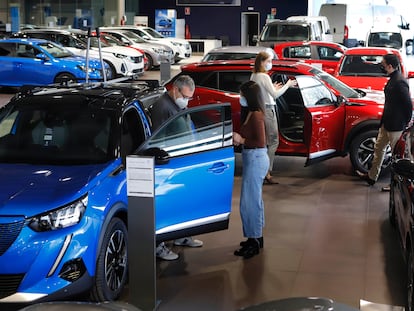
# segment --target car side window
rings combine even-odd
[[[318,46],[317,48],[318,54],[320,59],[325,60],[330,60],[339,61],[339,60],[343,54],[341,51],[334,49],[330,47],[322,46]]]
[[[0,56],[10,56],[10,57],[15,55],[15,46],[17,45],[10,43],[1,43],[0,46]]]
[[[239,93],[240,91],[240,86],[244,83],[250,80],[251,72],[249,71],[245,71],[247,72],[220,72],[218,78],[218,88],[221,90],[230,92]]]
[[[133,107],[125,112],[122,121],[121,149],[121,157],[124,158],[128,155],[133,153],[145,140],[145,133],[142,127],[142,123],[137,112]]]
[[[329,106],[334,104],[334,99],[333,95],[329,89],[321,82],[315,78],[310,76],[297,76],[296,79],[298,83],[300,90],[302,94],[303,100],[305,107],[309,108],[325,106]]]
[[[291,58],[310,59],[311,57],[311,48],[308,44],[307,46],[294,46],[288,47],[283,50],[283,56],[287,58]]]
[[[36,55],[35,50],[31,45],[25,44],[17,44],[17,56],[19,57],[30,58],[34,58],[35,56]]]
[[[174,157],[203,151],[216,149],[226,146],[231,146],[232,140],[232,127],[230,106],[218,105],[214,105],[215,108],[193,109],[179,113],[172,119],[166,122],[154,135],[149,138],[146,148],[152,148],[157,147],[167,152],[170,157]]]

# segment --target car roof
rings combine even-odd
[[[182,71],[197,71],[220,70],[241,70],[252,69],[254,65],[254,60],[222,60],[203,62],[197,62],[184,65],[180,66]],[[291,60],[278,60],[272,59],[273,68],[278,67],[291,68],[295,68],[299,70],[306,70],[306,71],[314,67],[301,61]]]
[[[59,95],[59,98],[67,97],[72,99],[75,97],[79,98],[83,97],[89,99],[84,101],[77,101],[77,105],[81,106],[92,105],[97,105],[96,108],[121,109],[127,103],[124,98],[139,98],[144,95],[159,91],[164,92],[164,88],[160,86],[158,80],[143,80],[132,84],[127,82],[121,83],[98,83],[82,84],[82,83],[63,85],[37,86],[23,86],[16,95],[15,98],[23,101],[20,102],[30,105],[31,101],[30,98],[48,96],[55,98]],[[94,98],[103,98],[103,101],[95,101]],[[26,102],[25,98],[29,99]]]
[[[266,23],[266,25],[277,24],[292,24],[307,25],[311,22],[310,21],[306,21],[301,19],[302,20],[286,20],[277,19],[273,20],[270,20],[270,21]]]
[[[382,47],[352,47],[354,48],[349,48],[345,51],[344,55],[379,55],[388,54],[393,53],[391,54],[401,55],[401,54],[397,49]]]
[[[282,42],[278,42],[275,44],[275,48],[279,46],[279,47],[292,46],[308,45],[312,45],[333,46],[346,51],[347,47],[339,43],[323,41],[311,40],[308,41],[294,41]]]
[[[74,29],[69,30],[67,29],[60,29],[42,28],[38,28],[34,29],[26,29],[19,32],[24,33],[40,33],[38,32],[45,33],[56,33],[67,34],[71,34],[75,32],[76,31],[78,31]],[[79,32],[83,30],[79,30],[78,29]]]
[[[50,42],[50,41],[45,39],[29,38],[6,38],[8,39],[4,39],[0,40],[0,42],[4,42],[21,43],[38,44],[44,43],[46,42]]]
[[[228,46],[218,47],[211,50],[207,53],[213,52],[230,53],[250,52],[258,52],[266,50],[271,48],[260,46],[248,46],[234,45],[232,46]]]

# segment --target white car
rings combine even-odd
[[[160,67],[161,63],[166,62],[170,64],[174,64],[174,54],[172,49],[166,45],[158,42],[151,42],[142,38],[133,32],[117,27],[100,27],[101,33],[102,35],[109,34],[119,40],[124,44],[130,47],[137,48],[143,50],[147,59],[148,64],[147,65],[149,70]]]
[[[129,76],[135,76],[143,74],[144,70],[144,56],[136,50],[132,50],[125,47],[115,47],[102,44],[102,58],[109,66],[112,72],[112,77]],[[76,55],[83,56],[85,57],[87,52],[86,36],[86,32],[79,30],[70,30],[72,31],[53,29],[34,29],[32,30],[24,30],[15,35],[19,37],[38,38],[52,41],[62,45]],[[99,58],[97,38],[91,38],[91,47],[89,51],[89,57],[95,58]]]
[[[187,40],[178,38],[166,37],[154,29],[150,27],[144,26],[123,26],[122,28],[133,32],[137,34],[144,39],[151,41],[158,41],[164,44],[166,44],[172,48],[175,54],[175,62],[191,57],[192,53],[191,45]]]

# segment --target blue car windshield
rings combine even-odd
[[[20,163],[66,165],[97,164],[107,162],[115,157],[120,130],[115,111],[82,107],[69,103],[64,105],[54,102],[50,104],[28,105],[18,105],[4,108],[0,117],[0,163]]]
[[[68,50],[58,45],[54,44],[51,42],[40,43],[39,45],[41,48],[56,58],[62,58],[66,57],[73,56],[73,53],[72,53]]]

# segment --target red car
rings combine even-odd
[[[347,48],[340,44],[331,42],[319,41],[298,41],[294,42],[282,42],[275,45],[274,49],[279,58],[279,59],[294,60],[301,60],[314,66],[318,66],[323,70],[333,75],[339,62],[339,61]]]
[[[367,171],[372,157],[373,147],[377,133],[380,119],[383,109],[383,93],[370,94],[352,89],[325,72],[313,66],[300,62],[274,60],[272,69],[269,73],[274,81],[285,81],[289,79],[296,79],[299,87],[292,87],[282,96],[277,99],[277,105],[280,135],[280,143],[277,151],[278,155],[302,156],[307,157],[306,165],[336,156],[344,156],[349,153],[353,167],[361,171]],[[196,89],[189,106],[203,105],[218,102],[225,103],[231,103],[234,128],[236,132],[240,125],[239,89],[241,84],[249,80],[253,64],[251,60],[245,61],[219,61],[191,64],[182,66],[179,75],[186,74],[192,76],[196,84]],[[169,88],[177,76],[167,83],[166,87]]]
[[[397,49],[381,47],[356,47],[347,49],[341,59],[334,75],[340,80],[352,88],[369,89],[383,91],[384,87],[388,80],[388,76],[380,70],[380,65],[383,55],[390,53],[397,55],[400,61],[402,74],[407,78],[414,78],[414,72],[408,72],[407,68],[404,63],[401,53]]]

